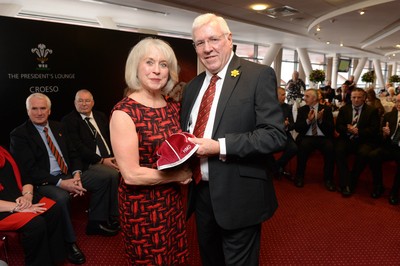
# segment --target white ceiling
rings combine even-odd
[[[44,17],[51,19],[61,17],[73,23],[89,24],[93,26],[124,29],[131,28],[144,32],[165,34],[169,32],[190,39],[191,26],[193,19],[201,13],[212,12],[224,16],[227,20],[233,34],[234,41],[239,42],[255,43],[266,46],[271,44],[278,43],[288,48],[305,48],[312,51],[351,57],[358,57],[377,58],[384,62],[400,62],[400,42],[400,0],[270,0],[264,1],[222,0],[172,0],[168,1],[158,0],[145,1],[137,0],[102,0],[89,2],[81,0],[0,0],[0,15],[29,17],[33,16],[37,18]],[[277,14],[276,18],[272,18],[265,11],[260,13],[250,10],[249,5],[260,2],[268,4],[270,8],[279,8],[283,6],[288,6],[299,11],[289,16],[285,13]],[[366,12],[362,17],[358,13],[362,8]],[[321,28],[320,32],[315,31],[317,26]],[[339,43],[344,43],[342,48]]]

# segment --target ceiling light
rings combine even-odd
[[[397,54],[392,54],[393,57],[397,56],[395,55]]]
[[[340,46],[343,47],[343,43],[340,43]]]
[[[360,10],[359,13],[360,15],[364,15],[365,13],[365,11],[364,10]]]
[[[330,41],[327,41],[326,44],[330,44]]]
[[[319,25],[316,29],[318,32],[322,30],[321,29]]]
[[[397,43],[396,48],[400,48],[400,44],[398,44]]]
[[[253,4],[255,5],[251,5],[250,7],[252,10],[259,11],[265,10],[269,7],[267,5],[263,4]]]

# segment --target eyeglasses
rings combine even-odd
[[[207,40],[200,40],[193,42],[193,45],[195,49],[205,48],[204,47],[207,42],[208,44],[213,46],[219,44],[219,43],[222,39],[222,37],[229,33],[224,33],[218,36],[213,36],[211,37]]]
[[[93,101],[89,99],[83,100],[84,99],[81,99],[77,100],[77,103],[81,104],[86,103],[87,103],[87,104],[92,102]]]

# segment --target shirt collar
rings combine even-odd
[[[85,120],[86,117],[92,118],[93,120],[93,112],[91,112],[89,116],[87,116],[83,114],[79,113],[82,119]]]

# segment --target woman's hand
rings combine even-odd
[[[177,167],[163,172],[166,174],[166,179],[170,178],[171,179],[182,184],[187,184],[191,182],[192,180],[192,172],[187,163],[186,163],[179,167]]]
[[[38,213],[42,213],[48,209],[44,207],[42,207],[46,204],[44,203],[39,203],[31,205],[29,208],[21,209],[20,208],[16,211],[19,212],[23,212]]]
[[[20,197],[16,199],[16,203],[17,203],[19,210],[23,210],[31,207],[32,205],[32,200],[33,196],[30,194],[25,194],[25,195]]]

